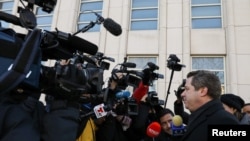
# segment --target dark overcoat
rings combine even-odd
[[[236,117],[229,113],[230,112],[225,111],[223,107],[221,102],[218,100],[212,100],[201,107],[190,115],[189,120],[189,122],[187,126],[187,131],[184,135],[182,139],[182,141],[198,141],[202,140],[203,141],[207,141],[208,139],[208,125],[234,125],[239,124],[239,122]]]

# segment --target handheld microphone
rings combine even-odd
[[[183,125],[183,121],[181,117],[182,116],[176,115],[175,115],[172,120],[171,128],[172,130],[172,135],[175,136],[182,136],[186,131],[186,126]]]
[[[98,17],[98,21],[101,23],[103,23],[103,26],[112,34],[116,36],[118,36],[122,33],[122,29],[120,25],[113,20],[109,18],[104,19],[102,16],[95,12],[94,12],[97,17]]]
[[[98,118],[105,117],[107,114],[108,113],[104,110],[107,109],[105,105],[102,103],[103,104],[96,105],[93,109],[93,111],[91,111],[85,114],[81,115],[80,116],[81,119],[83,119],[87,117],[90,117],[95,116],[98,120]],[[84,105],[84,107],[91,108],[87,106],[89,105]]]
[[[115,94],[116,98],[120,99],[123,98],[129,98],[130,96],[130,92],[126,90],[121,90],[123,91],[118,92]]]
[[[106,110],[105,112],[105,107],[103,103],[102,104],[96,105],[94,108],[94,112],[97,118],[105,117],[107,114]]]
[[[153,138],[157,137],[160,133],[161,131],[161,127],[159,123],[157,122],[153,122],[147,127],[147,131],[146,132],[148,136]]]

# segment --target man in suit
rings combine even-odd
[[[181,95],[183,101],[185,106],[190,112],[189,121],[188,120],[187,130],[182,139],[184,141],[196,141],[200,140],[207,141],[208,139],[208,125],[228,124],[232,125],[233,124],[237,125],[239,122],[233,115],[225,111],[220,101],[221,91],[221,84],[219,78],[213,73],[209,71],[203,70],[198,70],[196,71],[188,72],[185,87],[185,91]]]

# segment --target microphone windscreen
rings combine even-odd
[[[174,137],[179,136],[183,136],[186,132],[186,126],[183,125],[183,121],[181,117],[182,116],[176,115],[172,118],[171,128],[172,132],[172,136],[176,136]]]
[[[129,68],[136,68],[136,64],[131,62],[125,62],[127,63],[122,63],[122,66]]]
[[[69,46],[71,49],[72,50],[77,50],[91,55],[95,55],[97,53],[98,49],[98,47],[94,44],[84,39],[77,36],[71,36],[69,39]]]
[[[126,90],[121,91],[116,93],[116,98],[120,99],[121,98],[129,98],[130,96],[130,92]]]
[[[109,18],[108,18],[104,20],[103,25],[110,33],[116,36],[118,36],[122,33],[122,29],[120,25],[113,20]]]
[[[154,70],[158,70],[159,68],[157,65],[151,62],[148,62],[147,65]]]
[[[153,138],[158,136],[159,135],[161,131],[161,127],[159,123],[157,122],[152,122],[147,128],[147,134],[148,136]]]
[[[173,125],[177,127],[181,126],[183,123],[182,117],[179,115],[175,115],[172,119]]]

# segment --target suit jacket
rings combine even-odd
[[[207,141],[208,139],[208,125],[230,125],[239,124],[239,122],[236,117],[229,113],[230,112],[225,111],[223,107],[221,102],[218,100],[212,100],[201,107],[190,115],[189,120],[189,122],[187,126],[187,131],[182,138],[182,141],[198,141],[202,140],[203,141]]]

